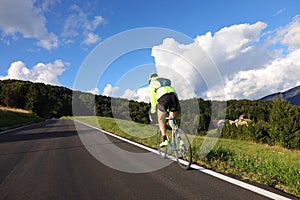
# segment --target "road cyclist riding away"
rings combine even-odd
[[[177,96],[176,91],[171,85],[170,79],[160,78],[156,73],[152,73],[149,77],[150,98],[151,106],[151,111],[150,109],[151,114],[155,114],[157,111],[157,118],[159,127],[162,135],[163,141],[160,145],[161,146],[165,146],[169,145],[169,142],[167,138],[166,126],[165,121],[167,110],[169,111],[169,125],[172,127],[174,124],[172,119],[176,117],[176,113],[179,109],[179,101]]]
[[[192,162],[192,151],[188,135],[182,130],[178,126],[176,119],[176,112],[180,110],[179,101],[175,89],[171,86],[171,82],[169,79],[161,78],[156,74],[151,74],[149,78],[150,97],[151,103],[151,108],[150,113],[155,114],[157,111],[158,126],[159,124],[158,130],[156,135],[158,151],[161,156],[165,159],[169,155],[175,155],[177,162],[181,168],[185,169],[189,169]],[[168,136],[166,126],[169,125],[172,129],[171,133],[171,137]],[[150,116],[150,120],[154,118]],[[168,117],[165,116],[169,113]]]

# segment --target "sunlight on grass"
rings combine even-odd
[[[43,121],[44,119],[41,118],[32,113],[32,112],[20,109],[11,108],[5,107],[0,107],[0,131],[3,130],[4,130],[17,126],[35,123]]]

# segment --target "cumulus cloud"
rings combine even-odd
[[[61,84],[58,79],[59,76],[64,72],[66,67],[69,63],[65,63],[61,60],[57,60],[52,63],[45,64],[43,63],[39,63],[32,68],[33,69],[29,69],[22,61],[17,61],[12,63],[9,68],[6,76],[0,76],[1,81],[2,80],[7,79],[13,79],[30,81],[35,82],[41,82],[46,84],[57,85],[61,85]]]
[[[103,91],[102,95],[105,96],[115,96],[115,94],[119,89],[119,87],[114,87],[110,84],[107,84]]]
[[[300,15],[298,15],[293,18],[293,21],[286,26],[281,28],[278,30],[277,31],[276,36],[274,40],[275,43],[279,41],[282,44],[286,45],[291,49],[299,48],[300,46]]]
[[[50,8],[54,7],[54,5],[61,2],[61,0],[43,0],[42,4],[41,5],[41,9],[45,12],[49,11],[50,9]]]
[[[200,47],[204,49],[207,53],[213,60],[219,68],[220,72],[223,74],[230,74],[237,71],[242,70],[255,68],[260,66],[268,62],[271,58],[276,57],[275,52],[270,52],[266,50],[264,44],[259,44],[262,32],[267,26],[264,22],[258,22],[253,24],[241,24],[223,28],[217,32],[213,35],[209,32],[204,35],[201,35],[196,38],[195,41]]]
[[[119,97],[126,99],[141,102],[148,102],[150,101],[149,96],[149,88],[147,87],[141,87],[143,88],[139,88],[136,90],[126,89],[122,95]],[[102,95],[104,96],[108,96],[112,97],[119,96],[115,94],[120,91],[120,88],[118,86],[114,87],[110,84],[107,84],[103,91]],[[93,90],[88,91],[94,94],[96,94],[92,92]],[[96,87],[95,89],[97,89]]]
[[[99,26],[101,24],[105,24],[107,23],[105,19],[101,16],[94,16],[93,19],[88,18],[90,17],[88,13],[84,12],[84,10],[77,5],[73,4],[70,8],[71,13],[66,20],[64,25],[63,30],[62,36],[65,38],[71,38],[76,37],[81,34],[84,36],[83,43],[87,45],[94,44],[100,41],[100,36],[95,33],[95,31]],[[69,41],[70,39],[66,40]]]
[[[300,85],[300,49],[298,49],[289,54],[285,57],[279,58],[274,60],[269,64],[259,69],[255,70],[250,70],[237,72],[231,79],[227,79],[225,85],[226,94],[227,99],[243,98],[252,99],[257,99],[267,95],[268,94],[286,90],[295,86]],[[211,97],[215,96],[221,91],[216,90],[206,94]]]
[[[215,87],[216,82],[223,84],[219,81],[223,78],[219,76],[230,75],[238,70],[253,68],[256,64],[267,63],[268,52],[259,47],[254,46],[255,43],[259,41],[261,32],[267,25],[261,22],[258,22],[254,24],[246,24],[234,25],[230,27],[226,27],[217,32],[213,35],[209,32],[196,38],[192,44],[180,44],[172,38],[165,39],[162,44],[152,48],[152,55],[155,59],[156,67],[159,74],[172,79],[177,90],[180,98],[186,99],[200,96],[209,88],[210,90]],[[255,58],[255,62],[254,64],[253,58]]]
[[[24,38],[32,39],[32,38],[37,40],[36,45],[45,49],[50,50],[59,47],[60,40],[56,34],[48,30],[46,26],[47,22],[45,15],[45,13],[50,11],[57,4],[61,2],[61,0],[46,0],[42,1],[28,0],[17,0],[13,1],[9,0],[2,0],[0,8],[0,26],[1,40],[8,45],[10,44],[11,40],[17,40],[20,36]],[[66,19],[64,24],[61,41],[64,43],[69,44],[74,43],[74,37],[82,37],[82,44],[89,45],[94,44],[100,41],[101,37],[97,34],[95,32],[99,25],[108,23],[102,16],[92,16],[77,5],[73,4],[70,8],[70,13]]]
[[[88,91],[86,91],[92,94],[97,95],[99,94],[99,89],[98,88],[94,88]]]
[[[205,73],[203,66],[207,66],[211,65],[208,58],[203,50],[195,43],[190,44],[186,45],[180,44],[172,38],[166,38],[161,45],[156,46],[152,48],[152,55],[155,59],[156,66],[158,74],[163,77],[168,78],[172,80],[172,84],[176,89],[180,98],[185,99],[189,98],[196,97],[200,89],[204,84],[201,75],[203,73]],[[200,52],[200,54],[196,55],[195,52]],[[195,82],[199,85],[196,87]],[[210,70],[209,68],[206,69]]]
[[[136,101],[141,102],[148,102],[150,101],[149,94],[149,88],[147,87],[143,88],[140,88],[136,90],[131,90],[129,89],[125,90],[124,94],[120,97],[123,98]]]
[[[218,31],[214,34],[210,32],[196,37],[193,43],[189,44],[181,44],[171,38],[165,39],[162,44],[152,48],[152,55],[155,60],[157,70],[159,74],[175,80],[174,85],[179,93],[181,98],[186,98],[199,97],[217,99],[237,99],[246,98],[253,99],[261,97],[265,95],[299,85],[299,77],[300,70],[299,55],[299,41],[300,33],[299,16],[296,16],[290,24],[277,30],[275,35],[271,35],[262,41],[263,36],[268,33],[263,32],[267,25],[263,22],[259,22],[252,24],[241,24],[223,28]],[[277,44],[280,43],[286,45],[289,51],[286,55],[281,47],[273,48],[267,48],[273,43]],[[217,67],[219,74],[213,70]],[[219,80],[215,79],[217,75],[221,77]],[[225,93],[227,95],[219,95]],[[220,80],[223,80],[224,85]]]
[[[259,41],[261,31],[268,25],[262,22],[258,22],[254,24],[245,24],[233,25],[229,27],[225,27],[220,30],[213,36],[211,32],[206,33],[204,36],[197,36],[196,40],[200,46],[210,53],[209,54],[215,57],[217,55],[223,59],[221,60],[228,60],[233,59],[237,56],[240,51],[247,51],[251,45],[255,42]],[[223,51],[223,54],[219,53]]]
[[[87,45],[96,43],[96,42],[100,41],[100,37],[96,34],[92,33],[88,33],[86,36],[86,37],[83,42],[83,43]]]
[[[173,38],[167,38],[159,45],[153,47],[151,54],[154,57],[156,70],[160,76],[171,79],[173,85],[176,89],[180,99],[186,99],[197,97],[220,100],[229,99],[257,99],[269,94],[289,89],[296,86],[300,85],[300,43],[298,39],[300,36],[300,17],[296,15],[291,22],[285,26],[272,31],[265,31],[267,24],[263,22],[258,22],[251,24],[239,24],[225,27],[214,33],[208,32],[202,35],[197,36],[191,44],[181,44]],[[149,102],[149,93],[147,88],[141,88],[136,90],[127,89],[121,97],[132,100]],[[106,88],[104,94],[109,95],[119,91],[119,87],[112,87],[109,83]]]
[[[9,44],[8,38],[17,39],[17,34],[19,33],[25,38],[33,38],[38,40],[37,45],[42,47],[48,50],[58,47],[58,40],[57,36],[53,33],[49,33],[46,27],[46,19],[40,9],[34,6],[35,1],[31,0],[24,1],[22,0],[10,1],[12,0],[2,0],[0,10],[0,29],[2,33],[2,40],[7,40],[6,43]]]
[[[274,45],[280,43],[286,46],[289,52],[285,53],[277,54],[264,65],[257,65],[260,67],[250,70],[242,70],[235,73],[231,77],[227,77],[225,87],[228,99],[237,98],[244,98],[255,99],[260,98],[268,94],[286,90],[296,86],[300,85],[299,76],[300,78],[300,41],[296,38],[300,38],[300,17],[296,16],[287,26],[282,27],[275,31],[275,35],[269,39]],[[213,96],[217,94],[218,90],[207,94]],[[284,49],[277,49],[277,52],[285,52]]]

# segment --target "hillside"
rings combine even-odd
[[[13,80],[0,80],[0,106],[23,109],[34,113],[43,118],[59,118],[63,116],[72,116],[75,108],[76,115],[96,115],[108,117],[112,117],[112,106],[117,114],[113,116],[121,119],[129,115],[125,112],[128,112],[128,100],[119,98],[114,98],[114,105],[111,105],[111,97],[90,94],[85,92],[75,91],[64,87],[48,85],[41,83],[34,83],[29,81]],[[149,122],[147,117],[148,115],[149,104],[130,101],[129,105],[131,113],[135,113],[130,118],[136,119],[143,123]],[[77,106],[72,107],[72,103]]]
[[[274,100],[275,97],[281,95],[282,95],[282,97],[292,104],[296,105],[300,105],[300,86],[296,86],[298,87],[295,87],[286,91],[282,92],[278,92],[278,93],[271,94],[260,99],[263,100]]]

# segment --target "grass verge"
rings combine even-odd
[[[300,197],[300,152],[297,150],[289,150],[281,147],[258,144],[236,140],[222,139],[212,140],[214,147],[203,157],[203,146],[209,142],[206,137],[195,136],[192,142],[193,156],[193,162],[210,169],[224,173],[232,174],[246,180],[252,181],[264,184],[283,191],[290,194]],[[157,128],[154,126],[145,125],[111,118],[99,117],[76,117],[76,120],[78,120],[137,142],[155,148],[156,144],[155,135]]]
[[[0,107],[0,131],[3,131],[8,129],[11,128],[23,125],[25,125],[40,122],[44,120],[44,119],[41,118],[35,115],[35,114],[25,110],[9,108],[5,107]]]

